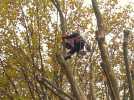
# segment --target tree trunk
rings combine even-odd
[[[101,66],[103,70],[105,75],[106,75],[109,89],[110,89],[111,93],[111,99],[114,100],[120,100],[119,95],[118,89],[117,87],[117,83],[113,72],[111,68],[111,64],[110,63],[108,54],[105,42],[105,33],[103,25],[103,23],[100,11],[99,12],[98,6],[96,0],[92,0],[92,4],[95,14],[97,21],[98,31],[96,31],[96,40],[98,41],[98,45],[100,50],[101,56],[102,61]]]
[[[62,67],[63,67],[65,73],[69,82],[70,82],[73,93],[76,98],[76,100],[87,100],[87,99],[83,92],[78,86],[74,78],[73,77],[72,69],[67,65],[70,65],[66,63],[62,55],[58,54],[57,57],[58,62],[61,66]]]
[[[130,96],[130,100],[134,100],[134,93],[132,83],[132,78],[130,74],[130,70],[128,62],[128,47],[127,49],[128,41],[128,36],[130,32],[127,30],[125,30],[124,33],[124,40],[123,47],[124,59],[126,71],[126,73],[128,84]]]

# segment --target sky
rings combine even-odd
[[[123,8],[127,6],[129,4],[134,5],[134,0],[118,0],[118,6],[116,7],[120,7]],[[85,4],[84,2],[84,6],[91,6],[92,5],[91,0],[84,0]],[[18,24],[20,31],[24,31],[25,29],[24,30],[23,26],[19,25]],[[23,7],[24,12],[26,13],[27,7]],[[132,14],[129,16],[134,17],[134,13],[130,13]],[[57,20],[57,17],[53,17],[53,20]],[[106,1],[110,1],[108,0],[103,0]],[[134,6],[132,6],[133,8],[134,11]],[[56,14],[57,14],[57,13],[56,12]],[[55,14],[55,16],[56,16],[56,15]],[[20,27],[21,27],[21,28],[20,29]]]
[[[134,0],[118,0],[118,3],[121,7],[125,6],[130,3],[134,5]],[[84,0],[85,4],[87,5],[91,5],[91,0]],[[107,1],[109,0],[104,0]],[[134,8],[134,7],[133,6],[133,8]]]

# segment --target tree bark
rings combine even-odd
[[[62,33],[65,33],[67,29],[66,28],[66,24],[65,19],[63,15],[62,11],[60,7],[59,1],[57,0],[51,0],[54,5],[57,9],[59,13],[61,25],[60,24]]]
[[[103,22],[100,11],[99,12],[98,6],[96,0],[92,0],[92,4],[95,14],[97,21],[98,31],[96,31],[96,39],[98,42],[99,49],[101,54],[101,57],[102,61],[101,66],[103,70],[105,75],[106,75],[109,89],[110,89],[111,93],[111,99],[114,100],[120,100],[119,95],[118,89],[117,87],[117,83],[113,72],[111,68],[111,64],[110,63],[108,54],[105,42],[105,33],[103,25]]]
[[[70,67],[67,65],[70,65],[66,63],[62,55],[58,54],[57,57],[58,62],[61,66],[62,68],[63,66],[64,71],[66,74],[68,81],[70,82],[73,93],[76,98],[76,100],[87,100],[87,98],[82,91],[78,86],[77,83],[73,77],[73,73]]]
[[[57,53],[57,60],[60,65],[66,74],[68,80],[71,85],[72,90],[74,95],[76,99],[77,100],[87,100],[87,98],[82,91],[78,86],[76,81],[73,77],[72,69],[71,69],[65,61],[62,55]],[[60,7],[59,1],[57,0],[51,0],[53,4],[54,4],[57,9],[59,13],[61,25],[61,30],[63,35],[66,31],[67,30],[66,25],[65,19],[63,15],[62,11]]]
[[[131,73],[130,70],[128,62],[128,47],[127,49],[128,41],[128,36],[130,32],[131,31],[125,30],[124,31],[124,38],[123,47],[124,59],[126,71],[126,73],[128,84],[130,96],[130,100],[134,100],[134,92],[132,84],[132,78],[130,74]]]
[[[43,85],[47,88],[54,94],[59,97],[60,100],[73,100],[75,99],[71,96],[67,94],[59,88],[57,87],[48,80],[42,77],[37,76],[36,78],[39,83]]]

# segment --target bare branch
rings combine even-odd
[[[74,98],[64,92],[60,89],[56,87],[56,86],[46,79],[45,78],[41,78],[37,77],[37,81],[41,84],[42,84],[46,87],[52,92],[56,95],[61,99],[64,100],[68,100],[67,98],[71,99],[70,100],[74,100]]]

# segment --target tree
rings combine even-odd
[[[92,100],[99,99],[103,100],[118,99],[118,95],[122,99],[127,99],[132,98],[133,86],[133,58],[134,44],[133,35],[134,34],[129,34],[128,43],[124,51],[127,49],[129,54],[123,53],[123,29],[129,29],[131,33],[133,33],[133,28],[134,24],[132,14],[133,16],[133,3],[124,3],[125,1],[122,3],[116,0],[109,1],[99,0],[96,4],[94,0],[90,1],[82,0],[14,0],[3,0],[0,4],[0,73],[0,99],[3,100],[9,99],[26,100],[84,100]],[[62,45],[63,42],[61,38],[62,33],[66,32],[66,31],[70,32],[75,31],[79,31],[82,36],[91,47],[91,52],[88,52],[84,55],[78,54],[74,54],[71,59],[66,61],[62,58],[65,51]],[[117,89],[117,85],[115,85],[116,81],[118,82],[118,92]],[[124,58],[128,60],[128,62],[124,63]],[[96,6],[98,10],[96,14]],[[126,76],[126,72],[128,73]]]

